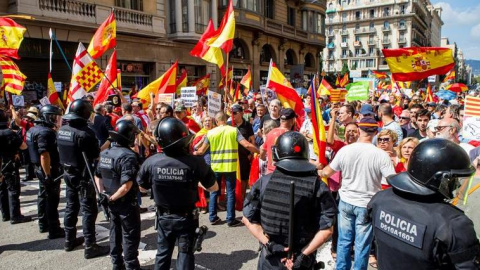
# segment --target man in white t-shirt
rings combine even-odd
[[[372,144],[372,140],[377,133],[378,128],[378,124],[373,118],[362,118],[358,124],[360,135],[358,142],[345,146],[339,150],[332,162],[320,172],[320,176],[328,178],[339,170],[342,174],[342,182],[339,191],[340,200],[339,204],[338,225],[337,262],[336,269],[351,269],[351,256],[350,252],[352,244],[355,243],[355,252],[353,269],[367,269],[369,253],[373,235],[372,223],[368,220],[367,205],[370,200],[377,192],[381,190],[381,182],[383,178],[395,173],[393,165],[390,158],[387,153],[376,147]]]

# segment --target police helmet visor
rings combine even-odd
[[[441,194],[448,199],[452,199],[458,195],[463,198],[465,195],[469,180],[475,172],[475,168],[471,167],[465,170],[461,170],[441,171],[434,174],[425,184],[425,186],[435,190],[436,189]]]

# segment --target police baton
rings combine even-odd
[[[5,164],[1,170],[2,175],[6,169],[7,169],[12,162],[12,160],[10,160],[6,163],[8,164]]]
[[[287,258],[291,259],[292,257],[293,259],[293,253],[294,225],[294,209],[295,189],[295,185],[294,181],[290,181],[290,195],[289,216],[289,224],[288,245],[288,251]]]
[[[93,184],[98,199],[100,199],[100,193],[98,188],[95,182],[88,160],[85,152],[82,152],[82,155],[88,172],[91,180]],[[100,205],[102,206],[105,218],[108,222],[110,219],[110,215],[108,211],[108,206],[105,206],[104,204]]]

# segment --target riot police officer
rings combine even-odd
[[[48,239],[62,238],[66,235],[60,226],[58,208],[60,195],[61,173],[60,163],[56,140],[56,133],[54,129],[57,128],[57,124],[62,112],[58,107],[51,105],[47,105],[42,107],[39,113],[39,117],[35,122],[35,126],[27,131],[26,138],[30,159],[35,167],[35,173],[39,181],[38,206],[38,215],[39,229],[41,233],[48,232]]]
[[[138,248],[140,241],[141,228],[139,207],[137,200],[138,184],[137,186],[136,178],[139,166],[137,154],[129,148],[134,146],[135,137],[139,132],[137,127],[130,121],[122,120],[116,124],[115,131],[109,131],[110,139],[114,142],[111,148],[100,152],[100,159],[97,168],[97,184],[101,193],[99,203],[104,206],[107,202],[110,215],[110,254],[113,265],[113,269],[139,269],[140,265],[138,259]],[[123,237],[124,251],[122,248],[122,235]],[[124,257],[121,256],[123,251]]]
[[[452,199],[460,194],[456,190],[464,190],[471,175],[475,172],[465,151],[455,143],[444,139],[429,139],[417,146],[411,155],[407,171],[399,174],[387,177],[388,182],[393,188],[378,192],[369,203],[370,216],[372,220],[377,246],[378,269],[480,269],[480,245],[475,233],[473,223],[463,212],[446,201]]]
[[[176,118],[166,117],[161,120],[156,129],[155,136],[164,153],[154,155],[148,158],[141,166],[137,179],[140,188],[147,189],[151,188],[157,209],[158,238],[157,243],[157,251],[155,263],[155,269],[165,270],[170,269],[171,258],[175,243],[178,241],[178,255],[175,269],[194,269],[194,256],[193,246],[195,230],[198,225],[198,212],[195,208],[195,203],[198,199],[198,182],[208,191],[215,191],[219,189],[213,172],[205,163],[203,158],[195,156],[189,154],[189,145],[193,137],[189,132],[185,124]]]
[[[0,110],[0,142],[2,142],[2,147],[0,147],[0,163],[1,167],[0,178],[0,202],[3,221],[9,221],[13,224],[27,222],[31,221],[31,217],[22,216],[20,209],[20,199],[19,201],[20,191],[19,160],[18,154],[19,150],[23,150],[27,149],[27,145],[23,141],[20,135],[8,128],[8,120],[7,116],[3,110]]]
[[[316,172],[316,167],[309,162],[308,143],[305,137],[300,133],[291,131],[281,134],[272,150],[276,168],[274,172],[264,176],[257,181],[244,201],[243,220],[242,220],[253,236],[258,239],[262,246],[257,269],[285,269],[285,263],[294,269],[313,269],[315,265],[315,251],[332,235],[335,216],[337,211],[335,202],[327,186],[319,178]],[[290,223],[289,210],[290,203],[289,198],[291,181],[295,182],[293,225],[293,247],[288,247],[289,227]],[[292,249],[293,259],[286,260],[287,254],[287,248]]]
[[[98,158],[100,150],[94,132],[88,126],[87,122],[93,111],[92,107],[88,101],[79,99],[69,104],[69,113],[62,118],[69,123],[61,127],[58,132],[57,136],[57,140],[60,157],[60,162],[63,166],[64,170],[64,177],[66,185],[66,197],[67,203],[65,211],[64,223],[65,231],[65,243],[64,248],[67,252],[82,244],[85,239],[85,246],[84,257],[87,259],[108,254],[109,248],[96,245],[95,228],[95,223],[98,212],[97,203],[93,182],[89,180],[86,170],[86,165],[82,155],[83,151],[91,163]],[[76,230],[77,216],[81,205],[82,211],[82,225],[84,238],[76,238]]]

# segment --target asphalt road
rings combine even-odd
[[[87,260],[83,259],[83,247],[79,247],[73,251],[68,253],[63,250],[64,239],[48,240],[47,235],[38,233],[38,224],[36,220],[28,223],[12,225],[8,222],[0,222],[0,269],[53,269],[57,270],[64,269],[111,269],[110,257],[104,257]],[[200,214],[200,224],[209,226],[209,230],[203,245],[203,250],[195,254],[196,269],[206,270],[243,269],[256,269],[258,242],[252,237],[244,226],[230,228],[224,223],[212,226],[208,223],[208,214]],[[156,233],[153,228],[154,218],[154,213],[150,211],[141,215],[142,225],[142,235],[139,253],[139,259],[143,269],[153,269],[156,246]],[[36,219],[36,203],[38,187],[38,181],[22,182],[22,194],[21,199],[22,213]],[[466,208],[468,213],[476,223],[478,235],[480,229],[478,225],[480,221],[479,212],[472,210],[480,208],[480,192],[476,192],[470,197]],[[104,219],[103,213],[99,213],[97,220],[97,237],[99,245],[108,245],[108,224]],[[334,263],[329,258],[329,250],[327,246],[319,257],[326,262],[326,269],[334,269]],[[59,206],[62,224],[65,205],[65,188],[62,184],[61,202]],[[154,202],[144,196],[142,207],[152,206]],[[219,216],[223,221],[227,212],[219,212]],[[175,269],[176,250],[172,264],[172,269]],[[78,230],[81,234],[81,218],[79,218]],[[241,218],[241,213],[237,211],[237,218]],[[480,177],[476,177],[476,184],[480,181]]]

